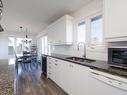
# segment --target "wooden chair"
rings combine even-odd
[[[22,62],[23,66],[23,69],[28,70],[30,69],[32,61],[32,58],[30,52],[23,52]]]

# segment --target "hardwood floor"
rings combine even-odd
[[[22,66],[19,66],[19,70],[17,78],[16,94],[17,95],[67,95],[64,91],[57,86],[54,82],[49,79],[48,80],[45,76],[41,75],[41,70],[39,69],[35,69],[35,68],[28,70],[30,71],[26,70],[24,70],[20,67]]]

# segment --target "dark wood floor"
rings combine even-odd
[[[56,84],[42,75],[41,74],[41,70],[40,68],[34,68],[34,67],[28,70],[21,68],[21,66],[19,66],[18,70],[19,68],[19,71],[17,77],[17,82],[16,91],[16,95],[67,95],[63,90],[59,88]],[[39,67],[39,65],[37,66]]]
[[[9,60],[7,59],[3,59],[5,60],[0,60],[0,95],[14,95],[14,84],[13,86],[14,82],[14,74],[15,76],[14,71],[14,65],[10,65],[9,62]]]

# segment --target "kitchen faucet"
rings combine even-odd
[[[83,57],[86,57],[86,46],[84,42],[79,42],[77,45],[78,52],[80,50],[79,46],[80,48],[80,44],[82,44],[84,47],[84,53]]]

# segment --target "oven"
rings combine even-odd
[[[108,48],[108,63],[111,65],[109,66],[113,66],[127,69],[127,48]]]

